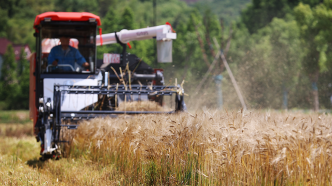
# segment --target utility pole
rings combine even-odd
[[[153,0],[153,15],[154,17],[153,22],[153,26],[156,26],[157,19],[156,12],[156,8],[157,4],[156,0]]]
[[[219,45],[215,37],[214,36],[213,40],[216,46],[220,52],[220,56],[224,65],[225,66],[228,73],[231,79],[233,85],[235,89],[242,106],[243,109],[246,110],[248,110],[247,109],[243,96],[237,83],[229,66],[226,59],[224,54],[222,50],[221,50]],[[229,46],[226,46],[226,50],[229,50]]]
[[[156,8],[157,4],[156,0],[153,0],[153,26],[156,26],[157,25],[157,21]],[[155,57],[156,61],[155,59],[155,64],[158,65],[157,58],[157,44],[155,41],[154,43]]]

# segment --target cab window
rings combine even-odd
[[[74,25],[66,24],[62,25],[59,23],[55,23],[57,24],[42,25],[41,32],[41,58],[40,69],[42,73],[94,73],[95,68],[96,56],[96,43],[95,45],[96,37],[96,25]]]

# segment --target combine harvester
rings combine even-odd
[[[34,123],[34,131],[37,141],[41,141],[41,159],[60,158],[63,144],[69,142],[62,139],[63,130],[76,129],[80,121],[100,117],[115,117],[119,114],[147,114],[174,113],[186,110],[186,106],[184,102],[184,91],[180,85],[174,86],[164,86],[163,69],[153,69],[134,54],[126,53],[127,46],[132,41],[151,39],[157,39],[157,46],[158,62],[172,62],[172,40],[177,38],[170,24],[133,30],[122,30],[118,32],[105,34],[101,34],[101,22],[99,16],[89,13],[63,12],[48,12],[36,16],[34,24],[36,43],[36,53],[30,58],[30,116]],[[60,44],[59,37],[70,38],[70,45],[78,49],[89,65],[85,67],[78,65],[76,61],[71,64],[59,64],[54,66],[48,60],[48,56],[52,47]],[[163,106],[164,96],[175,96],[175,108],[170,112],[148,111],[120,111],[115,108],[127,101],[153,101]],[[97,64],[97,45],[119,44],[123,47],[121,54],[105,54],[102,64]]]

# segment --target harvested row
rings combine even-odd
[[[114,119],[98,119],[83,122],[77,130],[72,142],[70,154],[71,158],[84,158],[101,166],[116,166],[116,171],[110,173],[110,180],[122,177],[122,183],[151,184],[206,185],[255,185],[259,184],[270,185],[295,184],[326,185],[330,183],[332,163],[331,159],[332,141],[331,115],[326,115],[291,113],[261,112],[223,112],[207,110],[201,113],[193,114],[186,113],[173,115],[152,115],[122,116]]]

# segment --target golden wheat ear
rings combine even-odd
[[[121,174],[124,178],[128,179],[126,183],[143,183],[149,184],[153,181],[154,185],[181,184],[184,179],[189,183],[201,183],[201,185],[232,185],[235,181],[241,185],[276,185],[286,185],[290,184],[301,185],[330,185],[328,178],[332,176],[332,172],[328,171],[332,165],[330,158],[332,154],[332,134],[330,124],[332,116],[320,116],[313,114],[289,113],[280,113],[272,111],[252,111],[238,110],[217,111],[210,109],[193,113],[182,113],[171,115],[151,115],[121,116],[117,118],[97,119],[84,122],[80,125],[74,138],[75,144],[70,152],[72,158],[85,159],[101,166],[116,166],[116,175]],[[126,109],[144,109],[156,106],[149,103],[142,102],[133,105],[127,104]]]

